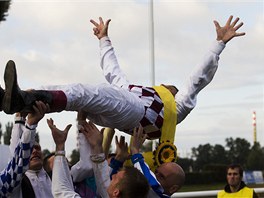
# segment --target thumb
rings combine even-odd
[[[68,133],[68,132],[72,126],[72,124],[68,124],[70,125],[67,125],[65,129],[63,130]]]

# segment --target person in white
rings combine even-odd
[[[51,188],[52,186],[51,180],[49,176],[43,167],[43,156],[40,145],[36,141],[35,143],[29,161],[29,170],[26,170],[24,178],[26,177],[30,183],[23,183],[24,181],[23,179],[22,182],[26,188],[23,188],[21,184],[16,187],[10,197],[21,198],[26,196],[29,197],[29,194],[37,198],[45,197],[53,197]],[[84,136],[80,132],[78,139],[80,147],[80,159],[75,165],[71,167],[71,172],[73,182],[80,182],[89,176],[93,175],[92,166],[89,162],[89,157],[90,149]],[[15,117],[15,121],[13,127],[11,135],[10,146],[10,150],[12,154],[17,145],[20,138],[24,132],[26,119],[25,118],[26,114],[24,115],[20,113],[16,113]]]
[[[44,116],[47,111],[48,111],[49,107],[42,102],[37,101],[33,107],[35,112],[28,114],[27,119],[24,126],[18,129],[20,134],[20,130],[23,132],[19,138],[16,146],[13,152],[12,157],[7,166],[4,170],[1,170],[0,177],[0,197],[10,197],[13,193],[17,186],[19,186],[23,177],[22,175],[28,170],[30,157],[35,140],[36,128],[39,122]]]
[[[92,122],[83,121],[81,131],[84,134],[87,140],[91,147],[91,155],[89,156],[93,166],[93,169],[96,181],[98,195],[104,198],[111,197],[124,197],[128,198],[137,197],[141,197],[143,198],[147,196],[149,190],[149,186],[147,181],[143,174],[138,170],[136,168],[132,167],[125,169],[120,170],[119,172],[112,176],[112,180],[110,181],[109,167],[102,147],[103,135],[96,127]],[[63,131],[56,128],[52,119],[48,119],[47,121],[52,133],[53,138],[56,145],[56,150],[53,169],[52,188],[53,196],[57,198],[74,197],[81,197],[78,193],[74,192],[74,189],[69,170],[65,156],[65,142],[67,138],[67,135],[71,125],[68,125]],[[132,184],[134,185],[127,185]]]
[[[77,111],[81,110],[87,112],[87,118],[96,124],[101,126],[118,129],[132,134],[133,128],[138,127],[140,123],[148,135],[149,140],[161,137],[161,131],[164,115],[164,105],[158,93],[152,87],[136,86],[130,83],[120,68],[107,32],[110,20],[107,20],[105,25],[101,17],[99,24],[92,20],[90,21],[95,25],[94,33],[100,41],[101,66],[106,79],[110,84],[102,84],[95,86],[84,84],[75,84],[60,86],[61,85],[45,87],[46,90],[37,90],[29,92],[22,91],[18,88],[15,64],[12,60],[8,62],[5,71],[5,82],[6,86],[2,107],[6,114],[11,114],[17,111],[30,111],[32,102],[38,99],[49,103],[51,108],[51,112],[66,110],[67,111]],[[173,85],[161,85],[170,91],[176,101],[177,123],[178,125],[189,113],[195,107],[198,93],[207,85],[211,82],[218,67],[219,56],[226,45],[232,38],[245,35],[245,33],[238,33],[237,31],[243,24],[242,22],[238,24],[239,18],[232,21],[233,16],[230,16],[225,25],[222,28],[217,21],[214,21],[216,29],[217,37],[215,41],[201,63],[200,62],[191,74],[188,80],[185,88],[179,91]],[[151,131],[145,130],[151,126]]]

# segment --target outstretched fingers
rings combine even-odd
[[[230,26],[231,22],[233,18],[232,14],[227,21],[226,24],[226,26]]]

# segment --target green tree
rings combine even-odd
[[[12,133],[13,123],[12,122],[8,122],[6,125],[6,130],[3,135],[4,139],[4,144],[6,145],[10,145],[11,133]]]
[[[52,153],[47,149],[43,149],[42,152],[43,156],[45,157],[49,155],[50,154]]]
[[[80,158],[80,155],[79,150],[75,149],[72,151],[72,153],[70,157],[71,161],[70,159],[70,163],[72,166],[78,162]]]
[[[227,138],[226,141],[226,145],[228,148],[228,155],[229,163],[238,163],[242,165],[243,166],[245,166],[247,161],[248,156],[250,152],[250,144],[247,140],[240,138],[236,138],[235,140],[232,138]]]
[[[213,147],[212,154],[212,159],[211,163],[218,164],[227,164],[228,162],[227,152],[223,146],[219,144],[217,144]]]
[[[252,147],[247,159],[247,168],[250,170],[264,170],[264,149],[262,148],[261,147],[259,143],[257,142],[258,143],[254,143],[254,145]]]
[[[206,164],[210,164],[212,162],[213,150],[213,146],[208,143],[204,145],[199,145],[198,148],[192,148],[192,156],[194,159],[194,169],[195,171],[199,171],[203,170],[203,168]]]
[[[193,167],[193,163],[194,163],[193,159],[185,158],[180,158],[180,156],[177,160],[177,163],[181,166],[184,171],[184,172],[188,173],[186,172],[192,172]]]

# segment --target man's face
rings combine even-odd
[[[174,97],[176,96],[174,95],[176,95],[178,91],[175,87],[176,86],[170,85],[166,85],[162,84],[160,85],[166,88],[171,92]]]
[[[37,143],[35,143],[34,147],[33,145],[33,150],[31,156],[30,155],[29,168],[31,170],[40,170],[42,168],[43,164],[43,156],[40,145]]]
[[[229,168],[227,172],[227,181],[230,186],[235,187],[239,186],[241,181],[242,181],[242,176],[240,176],[239,172],[239,168],[233,168],[235,169]]]
[[[165,192],[165,193],[169,194],[169,190],[172,185],[172,172],[173,170],[171,168],[169,163],[163,163],[165,164],[160,164],[162,165],[158,167],[155,172],[155,175],[157,179],[163,188]]]
[[[112,176],[112,179],[108,188],[107,191],[110,198],[113,197],[118,197],[118,196],[120,193],[119,187],[118,186],[120,181],[124,178],[125,172],[126,171],[122,170]]]

